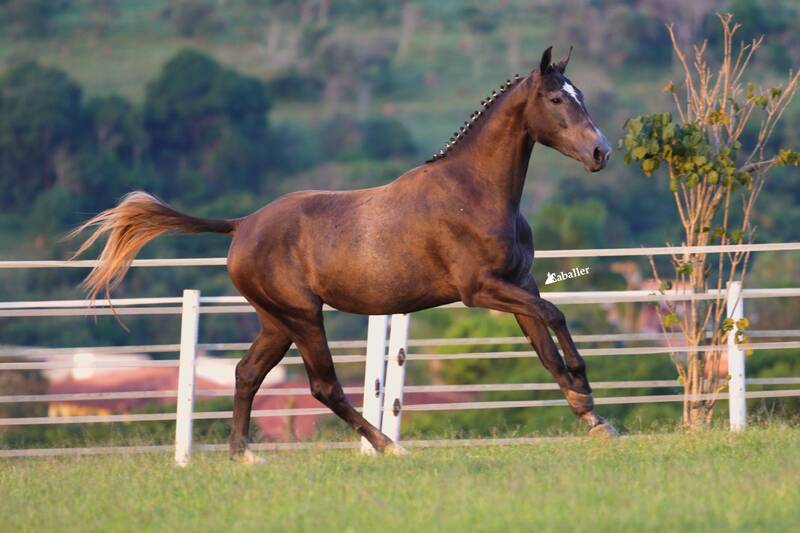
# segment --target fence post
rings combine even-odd
[[[394,441],[399,441],[403,399],[403,390],[406,368],[408,334],[410,319],[410,314],[394,314],[391,318],[391,326],[387,364],[382,426],[382,432]]]
[[[365,419],[377,428],[381,428],[381,410],[383,399],[386,345],[386,335],[388,320],[388,316],[384,315],[369,316],[364,384],[363,409],[362,413]],[[361,452],[365,454],[374,454],[374,449],[367,439],[362,437],[361,442]]]
[[[746,425],[745,367],[745,357],[744,350],[736,342],[736,334],[738,330],[736,322],[743,317],[743,299],[741,295],[741,281],[728,282],[727,289],[727,317],[733,319],[735,327],[729,332],[727,341],[728,371],[730,377],[728,385],[729,391],[729,418],[731,431],[741,431],[745,429]]]
[[[187,289],[183,292],[179,370],[176,421],[175,450],[175,460],[178,466],[186,466],[190,460],[192,444],[192,426],[195,380],[196,355],[198,336],[200,291]]]

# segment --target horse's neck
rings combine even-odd
[[[467,136],[458,150],[454,150],[452,159],[475,170],[471,174],[481,187],[497,196],[506,200],[515,208],[519,206],[532,150],[534,143],[527,131],[524,114],[524,110],[529,90],[527,86],[528,80],[524,80],[500,97],[497,101],[487,112],[483,120],[479,121],[471,135]]]

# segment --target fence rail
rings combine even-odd
[[[177,399],[177,390],[151,390],[146,391],[102,392],[22,395],[0,396],[0,403],[52,402],[61,401],[87,401],[133,399]],[[558,391],[558,386],[554,383],[514,383],[508,384],[440,385],[408,385],[403,388],[404,393],[445,393],[450,392],[461,393],[486,392]],[[639,380],[637,381],[604,381],[592,382],[592,389],[599,390],[661,388],[678,388],[682,386],[678,380]],[[800,377],[786,377],[784,378],[748,378],[745,384],[759,386],[786,385],[800,385]],[[286,388],[264,389],[257,391],[256,396],[306,396],[310,392],[304,387],[288,387]],[[234,389],[195,389],[195,397],[231,397]],[[343,387],[345,394],[358,394],[363,392],[363,386],[347,386]]]
[[[153,344],[147,345],[113,346],[88,346],[67,348],[31,347],[0,347],[0,358],[47,357],[51,359],[61,356],[69,360],[75,355],[88,352],[99,355],[110,355],[152,353],[178,353],[180,344]],[[408,347],[439,347],[513,344],[530,345],[526,337],[516,336],[509,337],[408,339]],[[576,344],[589,343],[609,343],[673,340],[679,340],[684,337],[679,334],[645,333],[603,334],[572,335]],[[245,351],[250,347],[251,343],[199,343],[198,350],[209,352],[228,352]],[[800,330],[754,330],[747,333],[749,338],[800,338]],[[366,341],[353,340],[329,341],[329,347],[333,350],[348,348],[366,348]],[[296,350],[294,345],[289,349]]]
[[[254,311],[241,296],[200,296],[199,291],[187,290],[182,297],[124,298],[96,301],[66,300],[0,302],[0,318],[67,317],[115,315],[181,315],[181,343],[170,344],[57,348],[0,346],[0,370],[54,370],[80,368],[166,367],[179,369],[179,384],[176,390],[10,395],[0,396],[0,404],[21,403],[149,399],[176,400],[177,412],[39,417],[0,418],[0,426],[14,426],[165,421],[176,423],[175,459],[178,464],[187,464],[192,451],[191,430],[193,420],[226,419],[232,416],[230,411],[196,411],[193,404],[196,397],[230,396],[231,390],[196,389],[194,382],[197,351],[232,352],[247,350],[249,343],[197,343],[197,331],[200,314],[249,313]],[[464,393],[558,391],[556,383],[461,384],[404,385],[407,362],[416,361],[476,359],[534,358],[538,355],[530,350],[463,351],[459,353],[426,353],[424,348],[530,345],[525,337],[408,339],[409,315],[370,316],[367,340],[331,341],[335,362],[365,364],[365,386],[345,387],[346,394],[364,394],[363,415],[392,438],[399,438],[401,413],[560,406],[567,405],[563,399],[476,401],[404,404],[403,393]],[[744,301],[759,298],[787,298],[800,296],[800,288],[742,289],[735,283],[728,288],[699,294],[676,291],[635,290],[615,291],[543,292],[544,297],[557,304],[600,304],[727,299],[730,317],[741,316]],[[732,344],[724,346],[703,346],[700,351],[726,350],[733,376],[729,390],[714,397],[731,402],[731,430],[744,429],[746,399],[800,397],[800,387],[747,391],[745,386],[768,387],[800,385],[800,377],[746,378],[742,348]],[[646,356],[682,352],[680,334],[640,333],[574,335],[585,356]],[[600,257],[775,251],[800,251],[800,243],[687,247],[628,248],[593,250],[538,251],[537,258]],[[800,350],[800,329],[748,331],[748,337],[759,340],[748,345],[751,350]],[[676,380],[599,381],[592,385],[595,390],[674,389],[682,387]],[[595,404],[602,405],[679,402],[686,398],[682,393],[595,397]],[[225,258],[190,258],[134,260],[133,267],[225,266]],[[0,261],[0,269],[61,268],[86,268],[95,266],[97,261]],[[252,417],[280,417],[330,414],[325,407],[254,410]],[[92,447],[79,451],[3,450],[0,457],[81,453],[94,453]],[[305,388],[266,388],[258,392],[258,396],[293,396],[309,394]],[[156,360],[127,359],[123,356],[144,353],[178,353],[178,359]],[[84,353],[119,356],[117,361],[83,361],[74,357]],[[666,342],[674,345],[618,346],[622,343]],[[282,365],[302,364],[301,357],[291,356],[283,359]],[[441,307],[455,309],[465,307],[459,302]],[[333,446],[352,447],[354,443],[327,443]],[[234,367],[236,359],[217,359]],[[150,450],[164,450],[162,446],[138,447]],[[24,361],[1,362],[3,358],[16,358]],[[205,445],[196,449],[216,449],[220,447]],[[325,312],[336,311],[325,305]],[[348,350],[364,353],[339,353]]]
[[[92,301],[84,300],[56,301],[52,302],[34,301],[6,302],[0,306],[0,318],[49,317],[117,316],[143,315],[180,315],[183,309],[179,306],[144,306],[139,307],[125,299],[113,299]],[[600,304],[714,300],[727,297],[727,290],[717,291],[713,290],[699,294],[673,290],[662,292],[654,290],[600,291],[584,291],[566,292],[546,291],[541,294],[553,303],[565,305],[574,304]],[[772,289],[743,289],[741,297],[747,299],[800,297],[800,288],[774,288]],[[253,308],[243,298],[230,296],[231,302],[239,302],[243,305],[200,305],[199,314],[233,314],[253,312]],[[467,308],[462,302],[440,306],[440,308]],[[172,303],[173,298],[150,298],[149,300],[166,300],[162,303]],[[322,311],[337,311],[326,305]],[[52,306],[46,304],[58,304]]]
[[[684,253],[704,253],[708,254],[723,253],[773,251],[800,251],[800,243],[765,243],[756,244],[689,246],[641,247],[593,249],[539,250],[535,252],[536,258],[542,259],[546,258],[613,257],[671,255]],[[20,261],[0,261],[0,269],[68,268],[93,268],[100,263],[96,260],[22,260]],[[227,266],[227,258],[223,257],[215,258],[135,259],[132,264],[133,267],[172,267],[195,266]]]

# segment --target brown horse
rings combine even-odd
[[[252,401],[267,373],[280,362],[293,341],[299,349],[310,381],[311,393],[383,453],[403,453],[403,449],[365,420],[348,401],[337,378],[326,338],[321,310],[324,302],[345,312],[364,314],[408,313],[455,302],[512,313],[565,396],[574,414],[588,423],[591,434],[617,434],[614,428],[594,412],[593,399],[584,361],[576,349],[562,313],[553,304],[541,298],[531,271],[534,254],[531,229],[518,209],[533,146],[537,141],[581,162],[589,172],[600,171],[610,155],[610,145],[589,116],[580,91],[563,75],[570,55],[551,65],[551,48],[545,50],[539,67],[527,76],[504,83],[433,158],[384,186],[343,192],[305,191],[285,195],[247,217],[233,220],[202,219],[179,213],[147,193],[132,192],[115,207],[98,215],[76,230],[99,226],[78,251],[79,255],[102,235],[109,234],[98,265],[84,282],[92,298],[117,286],[137,252],[146,243],[164,232],[215,232],[233,235],[228,255],[228,271],[235,286],[257,311],[262,330],[236,368],[236,386],[230,446],[232,456],[248,462],[255,458],[246,447]],[[552,328],[564,352],[563,360],[547,330]]]

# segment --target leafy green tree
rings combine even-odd
[[[269,142],[267,116],[270,106],[264,83],[258,79],[240,74],[224,67],[205,54],[195,51],[182,51],[165,64],[160,75],[147,86],[144,108],[144,126],[149,138],[152,159],[164,181],[161,192],[169,196],[181,195],[186,198],[209,198],[225,190],[240,187],[258,188],[259,182],[276,150]]]
[[[68,180],[68,174],[72,170],[69,163],[76,149],[86,140],[87,116],[82,105],[80,87],[59,70],[28,62],[12,68],[0,78],[0,185],[4,192],[0,200],[2,207],[21,207],[30,203],[37,194],[59,181]]]
[[[127,165],[132,165],[140,161],[146,148],[147,141],[144,132],[141,127],[141,118],[131,103],[119,96],[109,96],[91,99],[86,105],[87,111],[90,117],[95,142],[100,149]]]

